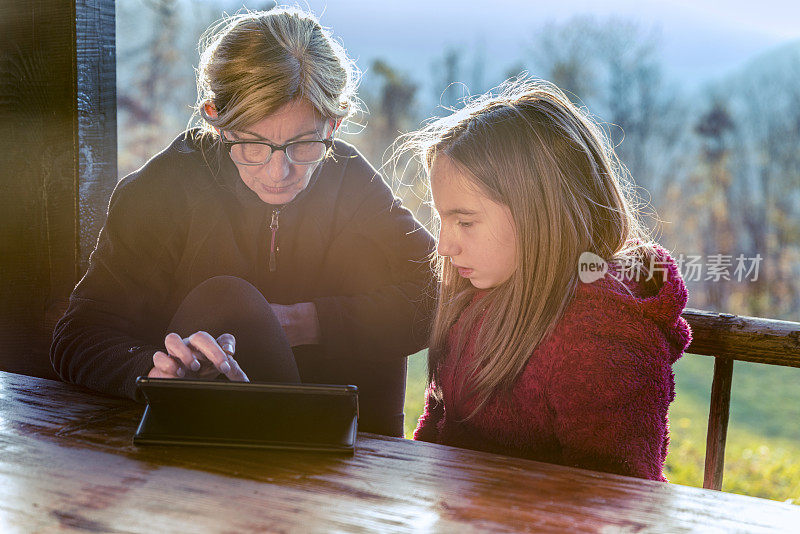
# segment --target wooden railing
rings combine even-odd
[[[800,323],[687,309],[681,314],[690,324],[694,338],[685,352],[715,357],[708,426],[703,488],[720,490],[722,485],[725,449],[734,360],[791,367],[800,367]]]

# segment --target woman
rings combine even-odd
[[[671,367],[691,341],[691,331],[681,315],[688,294],[675,262],[663,248],[651,241],[637,217],[621,166],[601,129],[555,86],[526,78],[503,86],[499,94],[480,97],[452,115],[434,122],[410,138],[428,172],[435,210],[441,219],[438,241],[440,289],[429,352],[429,383],[425,408],[413,438],[662,481],[668,442],[667,408],[674,397],[674,379]],[[592,279],[581,274],[580,264],[587,257],[604,262],[608,268]]]
[[[431,305],[427,259],[434,241],[400,203],[366,160],[351,146],[334,138],[339,125],[354,112],[355,72],[351,60],[312,15],[293,8],[234,15],[209,31],[198,71],[198,109],[203,127],[188,131],[116,187],[88,271],[73,292],[67,312],[56,327],[50,356],[62,379],[112,394],[136,397],[135,378],[141,375],[165,378],[214,378],[221,373],[233,380],[356,384],[360,391],[360,428],[366,431],[402,436],[406,356],[424,347]]]

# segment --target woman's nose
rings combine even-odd
[[[278,183],[286,179],[290,172],[291,168],[291,164],[283,151],[275,151],[272,155],[269,161],[264,166],[264,171],[266,174],[268,179],[273,183]]]

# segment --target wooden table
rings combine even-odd
[[[767,500],[638,479],[369,434],[360,434],[355,456],[239,449],[134,446],[131,438],[144,408],[125,400],[100,396],[68,384],[0,372],[0,532],[92,531],[97,532],[491,532],[554,531],[666,532],[799,531],[800,507]]]

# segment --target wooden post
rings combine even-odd
[[[723,477],[725,448],[729,415],[733,368],[734,360],[726,358],[717,357],[715,360],[708,425],[704,479],[703,488],[721,490]]]
[[[115,12],[114,0],[81,0],[76,2],[77,64],[78,156],[79,164],[78,217],[79,246],[78,255],[78,278],[82,277],[88,266],[88,257],[95,247],[99,232],[105,221],[109,200],[117,181],[116,77]]]
[[[3,126],[4,149],[0,152],[0,178],[3,190],[0,201],[0,369],[43,377],[55,377],[48,355],[53,326],[65,309],[68,296],[83,271],[104,217],[110,192],[116,181],[116,116],[114,4],[112,0],[4,0],[0,5],[0,122]]]

